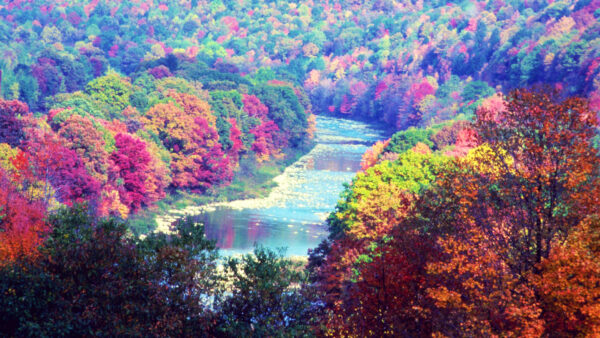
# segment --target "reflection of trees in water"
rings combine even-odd
[[[252,214],[248,219],[247,227],[247,237],[246,242],[252,244],[259,241],[257,240],[262,237],[260,237],[260,233],[264,231],[261,230],[260,224],[260,220],[257,216],[257,215]]]
[[[232,218],[230,217],[224,217],[222,220],[222,230],[224,234],[224,240],[221,246],[219,247],[227,249],[232,248],[235,241],[236,234],[234,228],[234,223]]]

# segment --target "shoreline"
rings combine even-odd
[[[171,233],[170,228],[171,223],[184,216],[194,216],[206,211],[212,211],[218,208],[229,208],[237,210],[248,209],[261,209],[281,205],[290,197],[284,191],[290,191],[293,186],[303,182],[298,180],[296,175],[299,171],[304,170],[310,165],[310,160],[314,155],[315,150],[319,148],[318,144],[311,149],[297,160],[285,168],[282,173],[269,180],[276,185],[271,189],[266,197],[242,199],[237,199],[230,201],[214,202],[210,202],[206,204],[186,206],[182,208],[171,208],[163,215],[156,215],[155,219],[157,226],[154,232]]]

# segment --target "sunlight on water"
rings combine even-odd
[[[334,209],[345,182],[349,182],[360,168],[361,155],[376,141],[385,138],[384,133],[364,123],[336,118],[317,116],[316,145],[314,149],[291,166],[287,168],[283,174],[275,178],[278,185],[267,198],[234,201],[226,203],[217,203],[204,207],[204,213],[199,217],[204,221],[207,237],[216,240],[224,255],[251,252],[255,243],[274,248],[287,247],[287,255],[306,255],[308,249],[316,247],[328,234],[324,221],[329,213]]]

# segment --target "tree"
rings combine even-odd
[[[418,194],[435,182],[436,173],[444,167],[445,159],[438,155],[424,154],[407,151],[394,163],[385,161],[367,169],[364,173],[359,173],[352,183],[343,193],[334,213],[329,216],[330,242],[323,245],[319,253],[311,255],[311,266],[316,267],[315,277],[318,288],[323,294],[322,298],[326,305],[326,315],[323,320],[328,334],[335,336],[347,335],[368,336],[410,336],[424,334],[428,326],[425,306],[418,300],[426,297],[426,264],[435,251],[432,237],[420,232],[408,219],[413,216]]]
[[[569,235],[565,243],[558,243],[553,248],[548,258],[542,261],[539,266],[540,274],[532,276],[532,284],[536,286],[540,297],[541,305],[544,310],[542,316],[546,323],[546,334],[565,336],[594,335],[600,333],[600,310],[598,303],[600,296],[600,263],[598,259],[600,255],[600,220],[597,214],[583,220]]]
[[[352,225],[332,243],[325,262],[317,271],[317,284],[323,295],[327,315],[323,317],[327,335],[334,336],[403,336],[415,335],[427,326],[421,307],[417,300],[424,295],[425,262],[431,251],[431,244],[426,237],[420,235],[409,227],[404,227],[404,219],[410,214],[413,207],[413,197],[392,182],[380,184],[367,198],[360,200]]]
[[[521,273],[531,270],[549,255],[554,240],[566,238],[572,228],[578,224],[588,215],[598,212],[598,204],[595,198],[600,181],[598,176],[599,162],[591,143],[598,125],[596,114],[590,111],[586,99],[575,97],[559,100],[557,92],[517,90],[509,94],[505,111],[491,112],[484,109],[478,111],[475,126],[481,140],[492,149],[488,163],[496,165],[499,171],[497,178],[481,174],[479,185],[489,189],[482,189],[479,196],[489,204],[478,206],[477,213],[481,215],[477,223],[514,271]],[[506,229],[499,234],[497,228]],[[484,210],[492,205],[492,211]]]
[[[121,76],[115,72],[108,72],[105,76],[99,77],[95,79],[86,85],[85,90],[98,104],[105,113],[106,116],[113,118],[119,118],[118,114],[123,111],[126,107],[130,105],[130,98],[133,92],[133,88],[128,79]]]
[[[318,304],[314,303],[314,293],[310,293],[307,275],[303,270],[301,265],[283,257],[283,254],[261,247],[256,247],[253,254],[244,255],[241,259],[230,258],[225,265],[225,271],[231,282],[231,295],[223,299],[219,304],[221,321],[219,330],[228,336],[240,335],[249,337],[278,336],[288,335],[297,336],[311,335],[312,331],[311,322],[319,310]]]
[[[413,127],[406,130],[395,133],[390,139],[388,144],[383,151],[387,152],[402,153],[414,147],[417,143],[422,142],[432,148],[433,144],[429,139],[431,131],[419,129]]]
[[[185,188],[197,191],[203,191],[221,182],[228,182],[232,176],[232,169],[228,160],[225,156],[221,146],[216,128],[216,119],[210,112],[210,107],[206,102],[193,95],[170,92],[170,97],[174,98],[176,102],[160,103],[151,108],[141,120],[148,130],[158,135],[163,144],[171,153],[172,158],[171,167],[173,178],[172,184],[176,187]]]
[[[146,143],[127,134],[120,133],[115,136],[116,146],[117,149],[111,154],[109,160],[115,176],[111,180],[121,180],[122,182],[118,188],[121,199],[128,208],[134,213],[142,207],[147,206],[150,201],[146,193],[146,188],[145,184],[147,180],[150,160],[150,156],[146,148]]]
[[[37,248],[43,241],[47,227],[44,218],[46,209],[43,204],[38,201],[32,201],[25,198],[16,188],[4,169],[0,166],[0,266],[3,266],[18,259],[29,258],[34,258],[38,256]]]
[[[23,124],[19,118],[29,112],[28,104],[18,101],[6,101],[0,99],[0,143],[7,143],[12,146],[18,146],[23,139],[24,139]]]
[[[380,156],[389,143],[389,139],[385,141],[379,141],[377,142],[363,154],[361,161],[361,169],[364,171],[373,166],[377,163]]]
[[[284,139],[288,140],[289,146],[296,147],[302,144],[306,136],[306,128],[308,127],[307,118],[304,109],[300,103],[294,91],[290,86],[284,85],[261,85],[254,88],[253,94],[256,95],[261,102],[268,107],[268,117],[276,123]]]
[[[62,75],[59,70],[56,66],[56,61],[48,58],[43,57],[38,59],[38,62],[32,66],[32,74],[36,79],[41,93],[44,97],[54,95],[58,93],[61,89],[61,84],[65,85]]]
[[[74,150],[83,161],[90,175],[102,183],[107,182],[108,174],[108,154],[105,139],[103,134],[94,124],[91,119],[77,115],[70,115],[61,126],[58,134],[65,142],[65,146],[72,150]]]
[[[458,135],[462,130],[470,127],[470,122],[466,121],[454,121],[451,125],[445,126],[430,137],[436,149],[441,150],[448,146],[454,145],[456,143]]]
[[[432,328],[437,334],[448,336],[465,334],[479,336],[506,334],[521,336],[538,335],[543,331],[543,323],[539,318],[540,309],[535,302],[534,291],[530,286],[523,282],[520,274],[513,271],[506,262],[502,253],[494,246],[493,241],[478,225],[479,213],[474,211],[480,202],[485,207],[493,210],[489,203],[479,201],[478,193],[489,188],[477,180],[477,174],[498,178],[501,166],[496,163],[488,165],[485,159],[490,157],[491,150],[486,147],[475,148],[466,158],[457,158],[442,169],[435,183],[417,202],[418,210],[411,222],[420,232],[428,235],[434,243],[438,253],[427,260],[427,298],[424,304],[428,310]]]
[[[595,291],[593,284],[581,284],[578,269],[589,252],[572,249],[573,255],[565,255],[563,244],[586,218],[597,213],[598,161],[590,142],[597,124],[596,118],[589,110],[585,100],[578,98],[559,99],[542,91],[519,90],[509,95],[505,109],[492,112],[482,109],[478,113],[475,127],[482,145],[470,151],[465,157],[454,160],[439,173],[436,182],[419,200],[417,217],[413,221],[417,227],[434,238],[441,255],[429,261],[427,271],[431,285],[428,289],[434,331],[450,336],[466,333],[472,335],[540,335],[544,332],[570,332],[571,323],[581,320],[582,330],[594,330],[594,311],[580,317],[574,313],[586,307]],[[568,286],[584,296],[567,310],[563,305],[570,296],[567,292],[562,299],[556,290],[564,290],[566,268],[573,284]],[[595,278],[595,266],[587,265],[587,277]],[[557,272],[557,266],[561,266],[563,271]]]
[[[259,161],[266,160],[273,155],[277,155],[278,151],[287,145],[287,141],[281,137],[278,126],[268,117],[269,108],[265,105],[254,95],[243,95],[242,102],[243,100],[244,110],[249,116],[260,120],[260,124],[250,129],[248,132],[254,136],[254,141],[252,144],[251,148],[258,156]]]
[[[100,182],[89,174],[84,163],[75,150],[69,149],[63,145],[60,138],[50,130],[46,130],[42,127],[28,130],[27,134],[28,140],[23,147],[30,156],[31,165],[36,177],[44,183],[44,186],[51,186],[55,192],[57,200],[70,206],[74,203],[88,201],[90,205],[94,205],[99,196],[100,186]],[[46,197],[47,202],[50,196]]]
[[[3,335],[25,335],[44,336],[58,333],[69,336],[93,335],[98,336],[168,336],[213,335],[214,315],[203,298],[215,296],[216,253],[214,243],[205,239],[202,226],[189,219],[176,222],[172,236],[154,234],[141,241],[128,236],[126,225],[113,219],[97,219],[89,215],[85,207],[79,206],[72,209],[64,209],[49,217],[52,230],[41,250],[42,254],[35,265],[22,260],[0,270],[0,289],[3,293],[0,312],[5,323],[0,329]]]

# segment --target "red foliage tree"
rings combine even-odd
[[[166,77],[172,76],[171,72],[170,71],[166,66],[162,65],[155,67],[148,70],[148,73],[154,77],[154,78],[159,79]]]
[[[103,183],[107,181],[107,166],[108,154],[105,148],[105,142],[104,137],[100,130],[96,127],[92,121],[88,118],[77,115],[70,115],[67,119],[61,126],[59,132],[59,136],[65,140],[65,145],[69,148],[75,151],[84,162],[89,173],[95,178]]]
[[[244,94],[242,100],[244,106],[244,110],[249,116],[258,118],[262,120],[267,119],[268,111],[268,107],[261,102],[259,98],[253,95]]]
[[[453,125],[446,126],[431,136],[431,141],[433,142],[436,149],[440,150],[448,146],[453,145],[457,142],[459,132],[466,128],[471,126],[471,123],[467,121],[457,121],[451,124]]]
[[[558,243],[553,248],[548,258],[539,265],[540,273],[532,276],[532,282],[537,288],[543,310],[542,317],[546,323],[546,334],[560,336],[596,336],[600,334],[600,260],[600,219],[595,215],[584,220],[574,229],[565,243]]]
[[[236,162],[240,152],[244,149],[244,145],[241,139],[242,133],[238,126],[238,124],[235,118],[231,118],[228,120],[231,125],[230,132],[230,138],[233,144],[231,148],[228,152],[228,156],[230,156],[232,162]]]
[[[37,129],[29,132],[27,141],[24,148],[29,155],[32,167],[35,172],[36,177],[44,182],[49,182],[54,189],[58,200],[66,204],[71,205],[75,203],[87,201],[90,205],[94,205],[98,197],[100,189],[100,183],[88,173],[83,162],[75,151],[64,146],[59,138],[52,132]]]
[[[583,98],[558,99],[555,92],[517,90],[508,97],[506,109],[492,112],[485,109],[479,110],[475,126],[482,145],[465,158],[456,160],[440,173],[435,186],[422,197],[419,206],[422,230],[434,236],[441,255],[428,263],[430,311],[435,332],[448,336],[464,334],[478,336],[501,335],[536,336],[557,332],[574,333],[573,323],[581,324],[584,332],[593,332],[597,313],[590,305],[597,292],[593,283],[583,282],[585,278],[597,279],[596,267],[585,262],[585,257],[593,257],[589,250],[577,251],[577,245],[568,253],[562,243],[578,233],[577,226],[589,216],[598,213],[599,162],[590,143],[598,122]],[[572,298],[576,292],[579,298]]]
[[[380,81],[377,85],[375,89],[375,98],[376,100],[381,98],[382,93],[388,88],[387,84],[383,81]]]
[[[271,155],[276,153],[279,149],[278,144],[285,144],[284,140],[280,140],[277,136],[279,131],[279,128],[275,122],[271,121],[267,121],[249,130],[249,132],[254,135],[255,139],[252,145],[252,150],[260,156],[268,157]]]
[[[319,288],[323,291],[328,315],[323,323],[326,328],[325,334],[335,336],[360,336],[364,337],[399,336],[410,336],[425,332],[427,325],[420,322],[424,317],[423,309],[418,303],[418,299],[424,297],[425,262],[432,251],[431,241],[414,230],[405,220],[413,208],[413,196],[401,190],[393,184],[381,184],[371,195],[358,201],[357,214],[352,216],[352,225],[332,241],[326,260],[319,268],[317,274]]]
[[[44,221],[45,213],[45,209],[43,203],[29,201],[22,195],[17,190],[7,175],[4,169],[0,168],[0,264],[5,264],[19,258],[30,257],[34,257],[38,254],[37,247],[42,243],[47,227]]]

